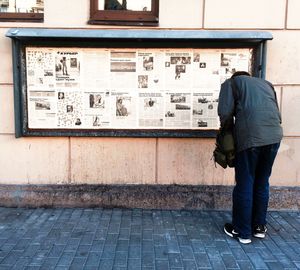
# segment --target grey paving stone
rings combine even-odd
[[[126,267],[119,266],[115,266],[114,265],[113,270],[126,270],[129,269],[125,266]]]
[[[283,264],[282,266],[278,261],[274,261],[276,262],[266,262],[266,266],[267,265],[269,269],[276,270],[284,270]]]
[[[79,257],[75,258],[74,258],[71,265],[70,265],[69,269],[72,270],[79,270],[83,269],[84,266],[86,261],[86,258],[81,258],[83,257],[77,258]]]
[[[49,253],[49,255],[47,256],[52,257],[60,257],[65,247],[64,245],[54,245]],[[34,253],[36,253],[36,250],[38,250],[38,247],[36,247],[36,249]],[[29,256],[31,255],[26,255]]]
[[[81,239],[81,240],[80,244],[83,245],[91,245],[93,243],[94,237],[94,233],[92,233],[88,232],[90,233],[85,233]]]
[[[27,270],[39,270],[40,267],[38,266],[28,266],[23,269]]]
[[[231,251],[236,260],[238,260],[245,261],[249,259],[244,250],[240,247],[233,247],[235,248],[231,248]]]
[[[59,260],[59,258],[46,258],[43,263],[41,267],[41,269],[45,270],[50,269],[55,269],[56,266]]]
[[[121,227],[119,235],[119,239],[122,240],[129,240],[130,238],[130,230],[131,229],[122,227],[122,223],[121,226]]]
[[[251,261],[255,268],[260,269],[268,269],[267,265],[266,265],[261,256],[257,253],[249,253],[248,255]]]
[[[127,266],[128,258],[128,252],[124,251],[120,251],[115,252],[114,262],[114,266],[122,266],[126,267]]]
[[[9,266],[0,266],[0,270],[9,270],[12,268]]]
[[[128,251],[129,244],[129,240],[118,240],[117,243],[116,251]]]
[[[203,244],[200,240],[194,240],[196,241],[191,241],[193,250],[195,252],[205,252],[205,248]]]
[[[112,259],[112,261],[115,255],[116,247],[116,245],[105,245],[102,253],[102,258],[105,259]]]
[[[87,257],[90,251],[91,247],[91,245],[79,245],[75,255],[75,257]]]
[[[283,255],[275,255],[275,256],[281,265],[285,268],[296,268],[296,267],[295,263],[290,260],[287,256]]]
[[[180,250],[179,245],[177,240],[172,240],[168,241],[167,239],[167,245],[169,254],[170,253],[180,253]]]
[[[95,270],[100,268],[98,267],[93,266],[85,265],[83,269],[84,270]]]
[[[191,242],[189,238],[185,235],[177,235],[177,239],[178,239],[179,246],[187,246],[191,245]]]
[[[32,240],[30,239],[20,239],[17,243],[13,248],[13,250],[20,250],[22,251],[26,249],[32,242]]]
[[[60,257],[57,263],[58,266],[70,266],[74,257],[76,253],[77,252],[63,252],[63,253]]]
[[[155,246],[155,258],[161,260],[167,260],[168,258],[168,247],[166,246]]]
[[[44,250],[41,250],[37,252],[32,259],[29,266],[40,266],[44,263],[43,262],[47,257],[48,252]]]
[[[247,270],[253,270],[254,268],[254,267],[251,262],[247,260],[248,261],[245,261],[241,260],[243,261],[237,261],[238,266],[239,264],[240,269]]]
[[[140,234],[131,234],[130,237],[130,245],[141,245],[142,241],[142,235]]]
[[[262,248],[258,248],[256,249],[258,254],[259,254],[264,261],[276,261],[276,259],[272,253],[271,254],[270,250],[264,247]]]
[[[182,261],[180,253],[176,254],[169,254],[168,258],[170,267],[172,268],[179,267],[183,267]]]
[[[206,253],[196,253],[194,254],[195,260],[196,262],[198,267],[201,268],[207,268],[211,267],[211,264]]]
[[[296,264],[297,269],[300,269],[300,262],[294,262],[295,266]]]
[[[183,262],[184,270],[196,270],[198,269],[195,261],[193,260],[183,260]]]
[[[129,259],[128,262],[128,269],[136,270],[140,270],[142,268],[141,259]]]
[[[9,266],[13,266],[23,253],[22,251],[12,251],[1,261],[1,265]]]
[[[153,242],[153,230],[151,229],[143,229],[142,234],[143,241],[144,240],[152,240]]]
[[[154,253],[154,242],[151,240],[143,240],[142,243],[142,253],[148,252],[153,253]]]
[[[273,240],[270,239],[266,239],[263,243],[269,250],[270,251],[272,255],[284,255],[283,251],[275,244]]]
[[[211,261],[213,260],[216,261],[222,261],[221,255],[220,254],[216,248],[212,247],[209,247],[205,249],[208,256]]]
[[[132,259],[140,259],[141,257],[141,253],[142,253],[141,249],[141,245],[130,245],[129,248],[129,258]]]
[[[113,267],[113,260],[111,259],[101,259],[99,267],[99,269],[111,270]]]
[[[192,260],[194,259],[194,255],[193,250],[191,246],[181,246],[180,248],[180,252],[182,259],[187,260]]]
[[[231,254],[222,254],[221,256],[224,264],[227,269],[239,269],[239,267],[233,255]]]
[[[228,243],[224,240],[216,240],[218,241],[214,241],[214,245],[218,251],[221,255],[226,254],[232,254],[231,248],[229,247]]]
[[[154,245],[166,245],[166,240],[164,235],[159,234],[155,234],[154,233],[153,238]]]
[[[142,266],[145,267],[155,267],[155,257],[154,253],[149,253],[151,252],[146,253],[146,252],[142,254]]]
[[[113,234],[109,233],[106,235],[105,244],[108,245],[116,245],[118,240],[118,234]]]
[[[30,264],[31,258],[27,257],[29,258],[21,258],[17,259],[15,264],[11,267],[11,269],[16,270],[22,269],[26,267]]]
[[[222,260],[211,260],[212,269],[216,270],[227,269]]]
[[[92,243],[90,251],[93,252],[102,252],[104,247],[105,240],[94,240]]]
[[[158,270],[165,270],[169,269],[169,262],[165,260],[156,260],[155,263],[155,269]]]

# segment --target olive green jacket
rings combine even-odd
[[[271,83],[265,80],[259,78],[242,75],[234,78],[235,86],[235,94],[232,90],[232,79],[228,79],[222,84],[219,97],[218,112],[222,128],[230,128],[232,122],[233,126],[235,142],[237,152],[242,151],[249,148],[267,145],[280,142],[283,135],[281,124],[281,117],[277,102],[276,93]]]

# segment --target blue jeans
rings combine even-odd
[[[269,178],[271,174],[272,168],[280,143],[250,148],[240,152],[236,153],[235,166],[235,176],[236,184],[233,191],[233,200],[232,223],[235,230],[239,233],[242,238],[249,238],[252,234],[253,225],[266,225],[266,217],[269,199]]]

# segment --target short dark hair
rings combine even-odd
[[[246,76],[251,76],[248,72],[244,71],[237,71],[230,77],[232,78],[243,75]]]

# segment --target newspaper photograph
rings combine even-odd
[[[110,51],[110,86],[112,89],[127,88],[136,88],[136,74],[137,64],[136,51],[126,51],[123,50],[119,51]]]
[[[108,91],[99,91],[97,92],[84,92],[84,123],[86,128],[94,128],[109,127],[110,123],[110,92]]]
[[[54,89],[55,85],[55,76],[54,78],[55,70],[55,55],[53,51],[46,49],[36,49],[38,48],[32,49],[26,48],[26,62],[27,84],[28,90],[45,90]]]
[[[180,128],[190,128],[191,126],[191,93],[187,93],[181,92],[183,93],[173,92],[167,92],[166,94],[165,107],[165,127]]]
[[[80,53],[79,51],[71,50],[60,50],[56,52],[55,63],[56,85],[56,87],[61,88],[61,87],[74,88],[79,88],[80,78]]]
[[[139,120],[139,126],[145,128],[154,128],[163,127],[164,121],[163,123],[164,117],[164,101],[163,94],[158,92],[154,93],[154,92],[150,93],[146,92],[142,92],[140,93],[139,94],[139,114],[138,112]]]
[[[57,104],[56,95],[55,91],[29,91],[28,100],[28,114],[30,121],[28,121],[28,128],[51,128],[56,125],[56,108]]]

